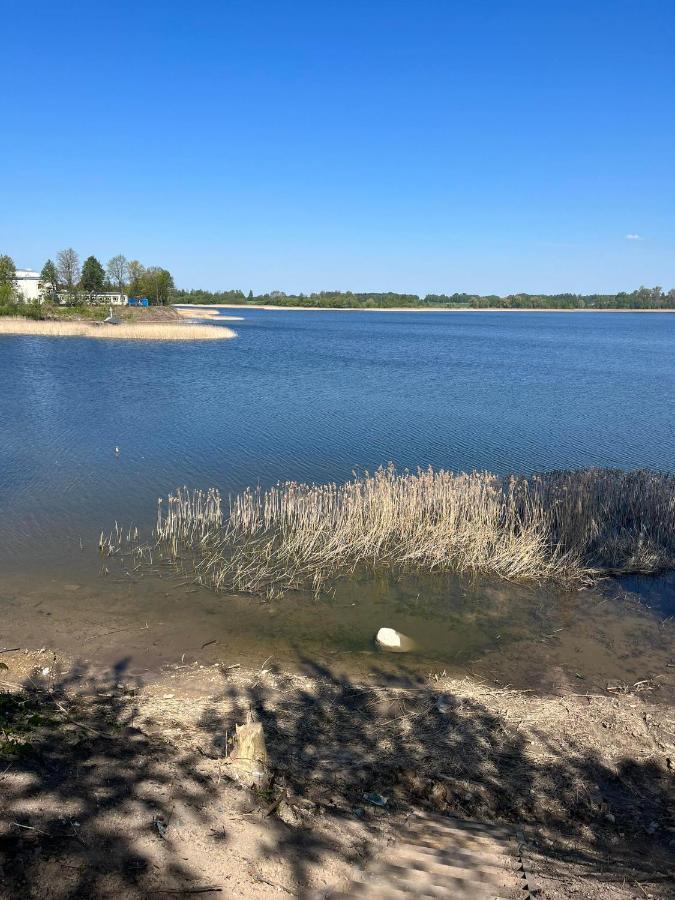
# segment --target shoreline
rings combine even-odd
[[[429,307],[320,307],[245,304],[173,304],[174,308],[178,310],[191,308],[253,310],[279,311],[359,312],[390,313],[416,312],[432,313],[585,313],[675,313],[675,309],[621,309],[617,308],[597,309],[535,308],[473,308],[469,307],[455,308],[441,307],[437,308]]]
[[[110,324],[81,320],[36,320],[18,317],[1,317],[0,322],[0,337],[6,336],[82,337],[100,340],[166,341],[225,340],[236,337],[236,332],[229,328],[223,327],[214,328],[205,324],[192,324],[185,322],[122,322],[118,324]]]
[[[243,321],[243,317],[239,316],[224,315],[220,315],[215,307],[208,307],[204,308],[198,307],[188,307],[175,305],[173,308],[181,319],[194,320],[202,320],[209,321],[216,320],[220,322],[225,321]]]

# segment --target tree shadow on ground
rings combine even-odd
[[[313,660],[303,659],[304,687],[297,679],[271,669],[272,678],[259,677],[245,684],[224,671],[224,690],[201,721],[215,748],[223,745],[217,710],[228,710],[221,724],[230,733],[251,714],[263,724],[270,766],[277,785],[288,797],[312,802],[335,817],[380,819],[390,813],[421,810],[486,822],[514,823],[533,837],[544,866],[552,870],[567,863],[597,879],[618,885],[640,877],[657,892],[669,893],[669,854],[672,850],[672,780],[665,765],[628,756],[611,765],[582,741],[542,730],[537,733],[544,751],[533,759],[526,731],[494,712],[478,699],[437,690],[425,679],[375,670],[369,683],[357,683]],[[297,885],[306,884],[312,846],[305,829],[285,826],[278,830],[276,846],[270,845],[269,852],[282,854],[291,864]],[[376,807],[380,797],[388,798],[385,809]]]
[[[483,821],[515,823],[535,831],[545,865],[573,864],[614,884],[639,876],[655,895],[666,895],[669,782],[666,767],[627,757],[612,767],[580,741],[561,748],[559,735],[540,734],[544,752],[533,758],[525,731],[475,698],[441,690],[426,680],[376,671],[368,683],[359,683],[311,660],[303,660],[304,678],[271,670],[246,676],[223,669],[222,680],[180,735],[148,733],[148,713],[124,661],[103,676],[76,666],[71,672],[29,678],[18,692],[0,694],[0,835],[1,897],[144,897],[163,894],[186,895],[204,883],[198,871],[177,850],[171,825],[176,808],[189,808],[199,826],[208,855],[227,855],[235,841],[236,819],[221,815],[223,790],[235,790],[227,780],[227,739],[250,714],[263,724],[273,785],[262,793],[236,789],[262,829],[256,857],[249,860],[253,897],[280,890],[266,867],[274,859],[288,876],[280,889],[303,897],[317,884],[317,875],[332,857],[347,867],[365,866],[381,848],[384,825],[418,809]]]
[[[79,665],[66,673],[30,677],[19,692],[0,693],[0,891],[2,897],[145,897],[149,876],[153,875],[149,854],[142,848],[156,840],[163,843],[171,857],[171,835],[166,831],[176,804],[182,802],[198,811],[208,797],[208,782],[198,775],[193,755],[176,753],[163,743],[143,733],[136,725],[138,682],[126,673],[126,661],[121,661],[110,671],[100,676]],[[176,857],[161,874],[164,887],[174,888],[195,877]]]

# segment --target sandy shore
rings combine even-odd
[[[268,662],[251,670],[226,659],[211,667],[195,664],[169,667],[146,685],[126,674],[123,661],[111,671],[99,671],[50,651],[3,650],[0,677],[0,862],[7,896],[64,898],[73,896],[143,898],[157,894],[223,893],[228,896],[354,897],[355,883],[381,872],[383,855],[392,862],[384,877],[397,878],[411,818],[421,823],[423,840],[442,822],[463,823],[464,847],[447,873],[442,850],[418,852],[417,861],[443,881],[463,866],[463,878],[479,878],[483,837],[491,827],[504,836],[498,861],[504,879],[503,898],[522,896],[525,885],[511,877],[523,867],[551,900],[628,900],[669,896],[669,849],[673,839],[668,804],[674,752],[672,712],[657,681],[611,687],[601,694],[540,696],[473,679],[450,680],[442,673],[414,680],[404,676],[356,681],[307,659],[303,673],[284,673]],[[236,763],[235,730],[248,719],[259,724],[265,737],[264,762],[268,786],[251,790]]]
[[[166,341],[203,340],[222,340],[236,337],[236,332],[224,327],[213,327],[206,325],[166,322],[126,322],[116,325],[80,320],[70,320],[58,321],[3,317],[0,321],[0,335],[15,335],[61,337],[84,337],[100,339]]]
[[[189,308],[177,306],[173,308],[182,317],[190,319],[218,319],[218,321],[244,321],[243,317],[239,316],[235,316],[223,315],[218,312],[219,307],[208,307],[204,308],[200,306],[194,306]]]

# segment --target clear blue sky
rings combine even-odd
[[[338,289],[428,292],[609,291],[653,284],[675,287],[675,0],[406,0],[274,0],[65,3],[4,0],[0,60],[0,252],[9,252],[19,266],[38,268],[62,246],[106,260],[115,253],[168,267],[181,287],[302,290]]]

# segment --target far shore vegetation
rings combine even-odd
[[[40,300],[27,304],[16,286],[16,265],[9,255],[0,255],[0,315],[21,316],[38,319],[53,318],[55,309],[71,310],[70,315],[104,318],[105,313],[96,310],[107,307],[105,295],[113,292],[134,298],[147,298],[149,304],[155,306],[174,304],[254,306],[351,309],[459,309],[660,310],[675,310],[675,288],[641,287],[636,290],[605,294],[580,294],[574,293],[542,294],[520,293],[502,296],[461,293],[419,295],[410,293],[380,292],[326,291],[307,293],[288,293],[278,290],[256,295],[251,291],[234,290],[214,291],[177,289],[170,270],[159,266],[146,266],[121,254],[111,257],[105,266],[94,256],[89,255],[81,265],[79,255],[72,247],[57,252],[54,260],[47,260],[40,271]]]
[[[399,308],[440,309],[538,309],[593,310],[618,309],[631,310],[675,310],[675,288],[666,292],[660,287],[642,287],[637,290],[612,294],[592,294],[586,295],[567,293],[550,295],[521,293],[504,296],[492,295],[484,296],[466,293],[416,295],[390,292],[380,293],[363,293],[347,291],[325,291],[308,294],[289,294],[279,291],[258,295],[237,290],[217,292],[198,290],[172,292],[172,302],[179,304],[208,304],[320,308],[395,309]]]
[[[249,489],[231,499],[225,508],[218,491],[179,491],[160,504],[153,544],[142,545],[136,532],[125,534],[117,527],[109,537],[101,536],[101,552],[132,554],[140,560],[167,559],[188,575],[218,591],[278,596],[290,590],[329,591],[338,578],[364,571],[458,572],[494,575],[512,580],[552,580],[571,587],[588,584],[602,575],[637,572],[649,573],[675,566],[675,476],[644,471],[585,470],[503,478],[486,472],[462,473],[430,469],[401,473],[389,467],[342,484],[313,484],[283,483],[267,490]]]

